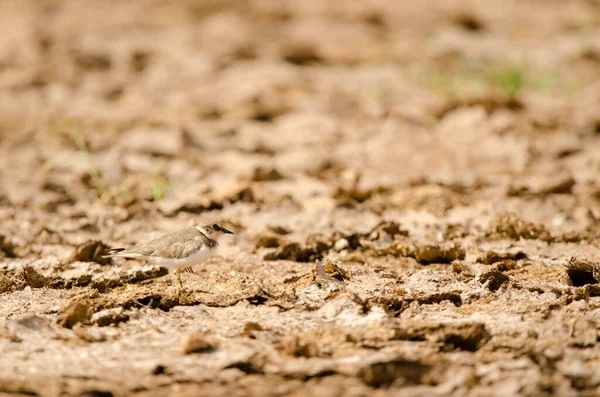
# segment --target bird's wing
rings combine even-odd
[[[170,233],[144,244],[139,245],[125,250],[116,251],[113,256],[133,258],[143,256],[149,257],[180,258],[185,258],[203,246],[202,236],[195,227],[185,229]]]
[[[155,257],[167,258],[180,259],[189,257],[200,249],[205,245],[201,237],[196,236],[192,239],[176,241],[171,244],[167,245],[162,245],[156,248],[150,256]]]

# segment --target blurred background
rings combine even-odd
[[[5,1],[0,2],[0,104],[1,198],[15,207],[54,209],[60,206],[101,201],[108,206],[158,208],[162,215],[218,209],[237,200],[276,203],[289,199],[299,206],[334,206],[345,200],[366,203],[380,212],[388,208],[422,208],[438,213],[482,199],[504,199],[566,181],[568,192],[578,183],[598,189],[600,112],[600,3],[593,1],[443,1],[407,2],[231,0],[181,1]],[[249,190],[263,182],[280,182],[265,184],[260,192]]]

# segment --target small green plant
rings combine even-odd
[[[66,118],[58,121],[54,127],[50,132],[50,135],[59,134],[65,135],[72,140],[76,147],[80,156],[85,160],[89,177],[92,185],[97,189],[98,198],[102,197],[106,190],[106,186],[94,164],[93,157],[89,150],[87,142],[84,136],[81,132],[81,128],[79,124],[76,120]],[[46,163],[46,168],[52,168],[56,162],[51,160]]]
[[[79,124],[76,120],[66,118],[58,121],[51,129],[49,133],[50,136],[58,135],[66,137],[74,144],[79,155],[85,160],[87,167],[87,174],[89,182],[96,190],[97,198],[107,203],[125,203],[129,202],[133,199],[131,191],[127,188],[123,186],[117,186],[116,189],[111,189],[112,193],[109,192],[108,187],[94,164],[92,152],[91,154],[88,144],[84,136],[81,132],[81,128]],[[152,171],[152,177],[150,185],[152,200],[156,202],[162,200],[170,189],[174,187],[174,182]],[[52,169],[60,162],[55,157],[46,161],[43,168]]]
[[[486,74],[486,79],[489,84],[497,88],[509,99],[515,99],[518,94],[525,86],[526,81],[523,69],[513,66],[507,66],[503,67],[498,67],[490,69]]]
[[[518,95],[526,86],[526,74],[524,69],[517,66],[505,65],[485,67],[482,65],[477,65],[466,63],[454,73],[441,70],[429,70],[425,77],[425,81],[431,87],[456,97],[460,97],[469,94],[486,92],[491,89],[498,89],[508,100],[514,100]]]
[[[174,184],[172,181],[160,176],[155,172],[153,172],[152,176],[151,187],[150,185],[153,202],[159,201],[163,199],[168,191],[172,188]]]

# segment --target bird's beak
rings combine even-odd
[[[226,234],[234,234],[233,232],[225,228],[221,228],[221,231]]]

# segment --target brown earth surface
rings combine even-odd
[[[210,0],[202,1],[2,0],[0,12],[0,395],[52,396],[392,396],[600,396],[600,2],[592,0],[555,1],[354,1]],[[112,262],[102,257],[108,248],[133,245],[197,223],[206,216],[219,218],[236,233],[222,239],[218,253],[183,277],[183,291],[165,268],[134,260]]]

